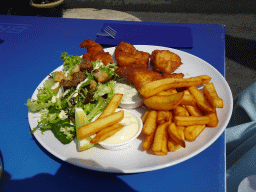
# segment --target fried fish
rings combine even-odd
[[[148,67],[148,63],[150,58],[150,54],[146,52],[140,51],[137,50],[132,44],[124,42],[120,42],[122,43],[118,44],[115,50],[114,55],[118,66],[123,67],[129,66],[130,65],[135,66]]]
[[[168,74],[174,72],[181,64],[182,66],[181,58],[176,54],[168,50],[154,50],[151,55],[150,65],[154,71],[157,71],[162,73],[166,73]]]

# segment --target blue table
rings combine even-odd
[[[4,179],[0,186],[0,191],[77,191],[181,191],[198,192],[213,191],[225,191],[225,132],[220,136],[212,145],[201,153],[190,159],[176,165],[159,170],[134,174],[121,174],[105,173],[83,169],[59,160],[44,149],[29,132],[28,113],[28,107],[24,105],[31,96],[35,89],[45,76],[62,64],[60,57],[61,53],[67,52],[71,55],[82,55],[85,50],[79,48],[79,44],[85,39],[96,39],[96,33],[100,31],[104,23],[132,23],[134,22],[120,21],[90,20],[17,16],[10,16],[0,15],[0,88],[1,92],[0,113],[1,128],[0,137],[0,148],[4,161]],[[169,26],[186,26],[191,28],[193,39],[193,48],[179,49],[197,56],[210,63],[224,76],[225,27],[221,25],[164,23],[149,23],[154,26],[162,25]],[[149,22],[141,22],[142,25]]]

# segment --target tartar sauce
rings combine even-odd
[[[115,89],[115,93],[118,93],[123,94],[122,101],[121,99],[121,104],[125,103],[130,102],[136,101],[142,99],[142,97],[139,93],[135,87],[135,86],[128,82],[128,80],[123,80],[119,82],[116,82]]]
[[[105,143],[120,143],[128,140],[132,138],[138,132],[139,128],[139,121],[137,117],[131,113],[127,112],[124,113],[124,119],[119,123],[121,123],[125,126],[123,128],[112,136],[103,141]]]

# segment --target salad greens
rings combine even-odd
[[[62,85],[62,82],[55,82],[55,78],[60,72],[56,71],[51,73],[48,78],[44,83],[42,88],[38,88],[37,99],[28,99],[26,104],[31,112],[39,112],[41,116],[37,126],[30,132],[33,133],[38,129],[43,133],[48,130],[51,130],[58,139],[64,144],[68,144],[76,137],[75,126],[75,108],[80,107],[83,109],[88,118],[89,122],[98,114],[103,111],[115,93],[115,82],[119,77],[114,71],[117,67],[115,63],[106,66],[99,60],[94,62],[90,62],[93,67],[91,71],[80,71],[85,78],[77,82],[76,86],[66,87]],[[73,56],[63,53],[60,58],[64,61],[63,66],[64,67],[63,72],[65,74],[65,78],[69,78],[71,82],[74,75],[74,69],[79,65],[82,60],[82,58],[78,56]],[[106,81],[99,83],[95,77],[95,73],[100,70],[104,71],[108,78]]]

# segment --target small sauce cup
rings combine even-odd
[[[134,109],[139,107],[143,105],[143,99],[142,97],[136,89],[135,86],[130,83],[129,82],[127,79],[120,79],[120,82],[116,82],[116,88],[115,93],[119,93],[123,94],[123,97],[121,102],[119,105],[119,107],[126,109]]]
[[[100,145],[106,149],[111,150],[119,150],[124,149],[130,146],[133,142],[140,134],[142,130],[143,124],[141,119],[138,113],[124,109],[120,109],[120,108],[115,111],[123,110],[124,112],[125,117],[124,118],[120,123],[126,124],[122,129],[112,136],[106,139],[105,141],[99,142]],[[130,134],[130,133],[133,134],[128,136],[130,137],[124,137],[126,136],[121,134],[123,133],[127,133]],[[127,117],[131,117],[133,118],[132,120],[126,119],[125,121],[125,118],[129,118]],[[98,115],[92,120],[94,121],[100,115]],[[132,130],[129,132],[129,129],[134,129],[138,131],[134,132],[134,130]],[[139,127],[132,127],[136,125],[135,120],[137,122],[137,126]],[[132,123],[130,124],[129,125],[129,120]],[[122,138],[124,138],[124,141],[122,141]],[[123,129],[127,129],[128,130],[123,130]],[[117,138],[117,140],[114,139]]]

